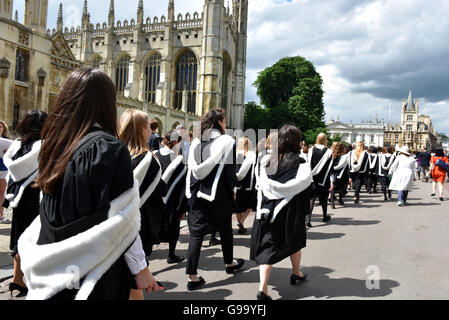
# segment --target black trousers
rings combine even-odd
[[[225,264],[232,264],[233,260],[233,241],[232,218],[232,213],[227,213],[219,212],[217,208],[211,203],[201,199],[197,199],[188,216],[190,236],[187,258],[186,274],[191,275],[196,275],[198,274],[197,270],[199,262],[202,245],[204,237],[209,234],[218,230],[220,237],[224,261]]]
[[[329,196],[329,188],[320,186],[316,186],[314,190],[312,191],[312,195],[310,203],[310,213],[306,218],[306,222],[307,224],[311,222],[312,215],[314,208],[315,203],[318,198],[323,211],[323,218],[327,217],[328,202]]]
[[[378,178],[377,175],[373,174],[368,174],[367,176],[367,180],[368,192],[375,191],[377,191]]]
[[[356,173],[354,176],[355,178],[353,182],[353,186],[355,191],[355,197],[359,197],[362,186],[365,183],[366,179],[366,173]]]

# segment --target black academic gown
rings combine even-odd
[[[255,173],[256,160],[248,171],[246,175],[241,181],[237,181],[237,189],[235,203],[235,213],[243,213],[250,209],[254,211],[256,210],[257,202],[257,195],[255,187],[256,182]],[[240,153],[237,157],[236,173],[239,172],[244,160],[247,159]]]
[[[185,162],[181,161],[178,166],[174,169],[170,179],[166,184],[166,190],[167,192],[165,202],[165,209],[162,216],[162,226],[160,234],[160,238],[162,242],[169,242],[175,238],[179,237],[179,232],[180,222],[179,220],[184,213],[188,212],[189,208],[187,204],[187,200],[185,196],[186,175],[187,171]],[[174,153],[163,155],[159,151],[154,154],[158,157],[162,170],[163,175],[176,157]],[[170,194],[167,193],[171,190]]]
[[[261,220],[255,219],[252,231],[251,239],[250,258],[260,265],[273,265],[296,253],[306,247],[306,233],[305,218],[310,212],[310,188],[297,195],[280,211],[273,223],[271,221],[273,216],[274,210],[281,200],[270,200],[262,195],[262,208],[267,208],[271,214],[263,216]],[[280,183],[285,183],[295,178],[300,165],[305,165],[306,161],[295,154],[289,154],[279,165],[277,173],[268,177],[271,179]]]
[[[190,208],[188,219],[189,223],[189,229],[204,236],[217,231],[220,224],[225,224],[230,218],[234,212],[234,189],[237,184],[236,172],[235,169],[236,158],[235,145],[232,154],[233,158],[226,163],[218,181],[216,194],[215,198],[211,202],[198,197],[198,190],[209,196],[212,192],[212,187],[218,171],[219,165],[217,164],[213,170],[208,175],[204,180],[196,180],[191,173],[190,182],[191,198],[187,201]],[[201,142],[201,155],[208,159],[209,155],[203,150],[207,150],[209,145],[216,139],[211,139],[206,142]]]
[[[368,155],[368,162],[367,177],[368,191],[371,191],[372,189],[376,190],[377,183],[378,179],[379,161],[379,156],[375,153],[373,153]],[[371,165],[375,163],[375,165]]]
[[[126,146],[116,138],[104,132],[97,131],[80,145],[69,162],[63,179],[55,185],[54,195],[44,194],[40,210],[41,230],[38,245],[44,245],[62,241],[88,230],[97,225],[107,220],[111,201],[133,187],[133,174],[129,152]],[[124,258],[124,252],[120,257],[100,279],[90,295],[88,300],[128,300],[134,277],[130,271]],[[78,290],[70,290],[66,289],[54,296],[51,300],[72,300],[76,295]]]
[[[27,229],[39,214],[40,192],[40,188],[34,188],[31,183],[25,189],[17,207],[12,209],[12,221],[10,239],[10,249],[13,253],[13,257],[18,253],[17,247],[18,241],[23,232]],[[18,194],[21,187],[28,178],[15,182],[11,177],[8,182],[7,190],[7,194],[13,194],[15,198]],[[26,144],[25,143],[11,160],[16,160],[24,156],[30,152],[33,146],[36,141],[31,141]],[[8,207],[10,201],[5,200],[4,206]]]
[[[326,162],[322,170],[318,174],[313,177],[313,186],[312,197],[318,197],[321,199],[327,199],[329,195],[329,191],[331,183],[330,181],[330,177],[333,173],[332,168],[328,170],[333,160],[331,156]],[[328,150],[328,148],[318,149],[320,148],[313,148],[311,160],[311,168],[313,171]]]
[[[166,185],[161,179],[153,192],[141,208],[141,227],[140,234],[142,241],[144,251],[147,256],[150,256],[152,252],[153,246],[161,243],[160,234],[163,223],[163,214],[165,210],[165,205],[162,198],[166,195]],[[142,196],[155,179],[161,167],[154,157],[139,189],[140,196]],[[132,159],[132,168],[135,169],[145,157],[147,154],[146,152]]]
[[[378,174],[378,178],[381,185],[382,191],[384,192],[388,190],[390,183],[389,169],[393,163],[395,159],[393,155],[389,155],[391,156],[387,157],[384,155],[380,155],[379,159]],[[385,163],[383,163],[383,158],[385,158]]]
[[[345,166],[345,167],[338,170],[336,169],[339,164],[343,156],[341,155],[337,156],[334,160],[333,167],[333,174],[335,178],[334,185],[334,192],[337,193],[346,193],[347,191],[347,187],[349,183],[350,174],[349,173],[349,164]]]

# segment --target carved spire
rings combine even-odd
[[[137,15],[137,24],[139,25],[143,24],[144,9],[143,4],[143,0],[139,0],[138,4]]]
[[[18,21],[18,10],[15,11],[15,17],[14,19],[17,23]]]
[[[60,3],[59,8],[57,23],[57,30],[58,32],[62,32],[63,30],[63,7],[62,3]]]
[[[88,28],[90,23],[90,14],[88,12],[88,5],[87,0],[84,0],[83,13],[82,19],[82,23],[83,27],[84,27]]]
[[[108,20],[109,26],[110,28],[114,26],[115,20],[115,15],[114,0],[110,0],[110,4],[109,11]]]
[[[175,17],[175,7],[174,0],[169,0],[168,7],[168,20],[174,21]]]

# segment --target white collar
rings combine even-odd
[[[159,150],[159,151],[161,155],[161,156],[165,156],[170,154],[174,154],[174,151],[165,146],[164,147]]]
[[[326,148],[324,145],[318,144],[314,146],[318,149],[322,149]]]

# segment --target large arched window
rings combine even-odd
[[[183,94],[186,90],[186,102],[187,112],[194,113],[196,112],[197,88],[197,79],[198,65],[196,57],[193,52],[189,51],[185,51],[180,57],[177,62],[176,67],[176,85],[174,99],[174,109],[181,109],[183,102]]]
[[[226,55],[225,55],[223,60],[222,77],[222,96],[221,107],[227,111],[229,98],[228,100],[229,90],[229,76],[230,78],[231,67],[228,59]]]
[[[145,100],[152,103],[156,103],[156,88],[160,81],[161,55],[159,54],[153,54],[148,60],[145,67],[145,79],[146,77],[145,86]]]
[[[116,86],[117,92],[122,93],[123,93],[126,85],[128,81],[129,72],[129,68],[130,56],[123,56],[118,62],[116,68]]]

